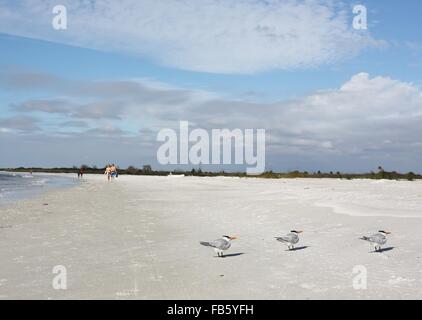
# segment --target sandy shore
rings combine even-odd
[[[374,299],[422,299],[422,182],[370,181],[361,180],[345,181],[330,179],[267,180],[261,179],[162,177],[122,177],[108,184],[102,177],[88,176],[82,184],[71,189],[54,191],[32,200],[22,201],[0,209],[0,299],[7,299],[86,299]],[[199,245],[199,240],[212,240],[224,234],[239,236],[225,258],[215,258],[214,251]],[[357,238],[382,228],[392,231],[386,252],[373,254],[370,246]],[[293,228],[305,230],[300,243],[303,249],[290,252],[273,238]],[[52,284],[55,275],[51,272],[56,265],[64,265],[67,271],[67,290],[54,290]],[[353,289],[353,267],[363,265],[367,271],[367,290]]]

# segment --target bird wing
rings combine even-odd
[[[283,236],[279,237],[277,237],[276,240],[282,242],[289,242],[291,241],[287,238],[289,237]]]
[[[299,237],[296,234],[292,233],[287,234],[287,235],[276,238],[278,241],[292,243],[296,243],[299,241]]]
[[[199,243],[205,246],[208,246],[222,250],[227,250],[231,246],[230,242],[224,239],[219,239],[209,242],[201,242]]]
[[[368,237],[366,236],[365,236],[360,239],[370,242],[380,244],[385,244],[387,242],[387,238],[382,234],[378,233],[379,234],[375,234]]]
[[[373,242],[380,244],[385,244],[387,240],[386,238],[387,237],[382,234],[375,234],[370,237],[372,243]]]
[[[210,242],[200,241],[200,244],[204,246],[211,246],[211,243]]]

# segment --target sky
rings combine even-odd
[[[218,129],[266,129],[266,169],[276,171],[294,170],[359,172],[375,170],[381,165],[388,170],[422,172],[422,23],[420,19],[422,4],[419,0],[359,1],[305,0],[128,0],[122,1],[102,0],[34,0],[0,1],[0,167],[37,166],[45,167],[91,165],[103,166],[111,161],[123,167],[150,164],[157,169],[186,169],[190,166],[164,167],[157,162],[157,133],[164,128],[178,128],[180,121],[189,121],[191,128]],[[362,4],[367,10],[367,30],[353,29],[353,7]],[[67,8],[67,28],[56,30],[52,24],[56,4]],[[214,165],[204,169],[236,171],[240,166]]]

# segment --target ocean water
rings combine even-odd
[[[0,172],[0,206],[17,200],[30,198],[52,189],[68,187],[75,185],[78,181],[76,178],[59,175],[36,174],[22,173],[16,173]]]

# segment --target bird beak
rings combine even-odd
[[[234,240],[238,238],[236,237],[230,237],[230,240]]]
[[[388,235],[392,233],[390,232],[386,232],[388,231],[384,232]]]
[[[304,232],[302,231],[297,231],[298,234],[299,232],[299,234]]]

